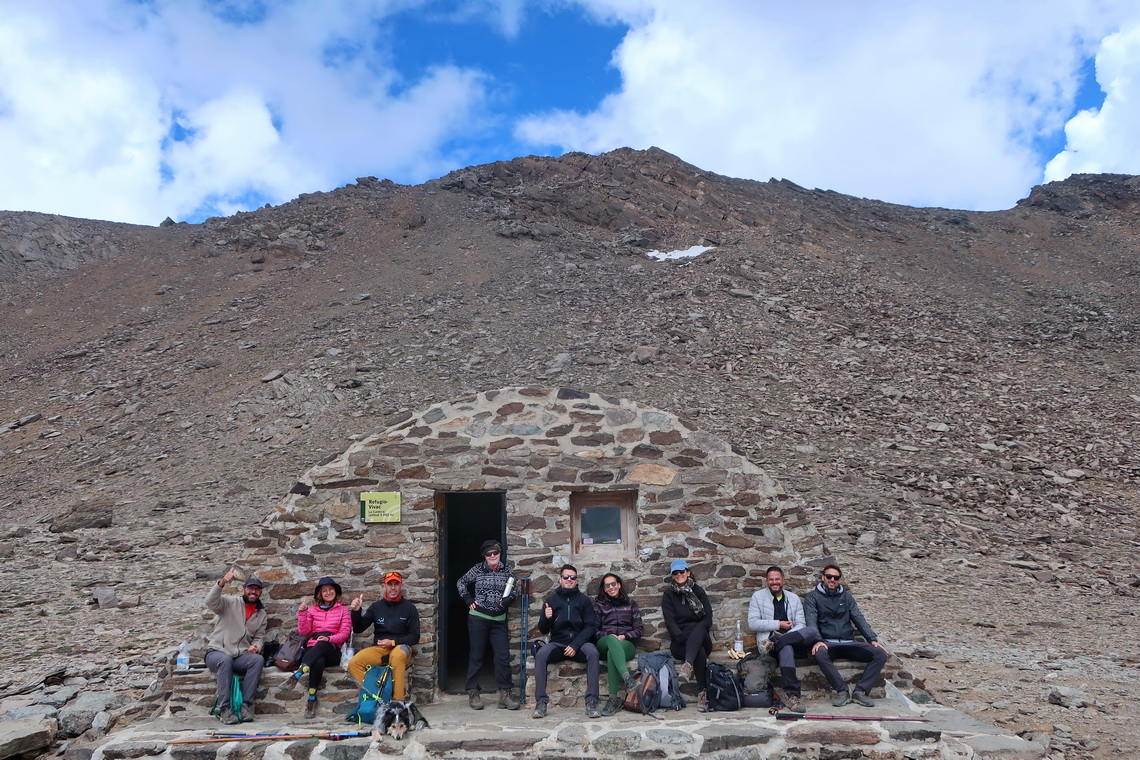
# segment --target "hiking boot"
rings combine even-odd
[[[292,674],[278,687],[280,691],[284,692],[292,690],[300,680],[302,676],[302,671],[297,671]]]
[[[544,701],[542,702],[538,702],[532,714],[532,718],[537,719],[541,719],[546,717],[548,708],[548,703]]]
[[[318,702],[316,695],[310,695],[307,701],[304,716],[305,719],[314,719]]]
[[[480,710],[484,709],[484,704],[481,699],[481,694],[479,689],[471,689],[468,693],[470,707],[475,710]]]
[[[240,709],[240,720],[243,722],[252,722],[254,719],[254,711],[253,704],[243,703]]]
[[[499,689],[499,695],[498,706],[500,709],[515,710],[520,710],[520,704],[518,700],[513,697],[510,689]]]
[[[235,725],[240,723],[241,719],[236,715],[227,707],[219,713],[219,718],[223,724],[230,725]]]
[[[637,678],[631,671],[627,671],[622,674],[621,679],[623,687],[628,691],[632,691],[636,688]]]
[[[601,717],[601,713],[598,708],[597,700],[593,700],[586,703],[585,713],[588,718],[596,718]]]
[[[831,704],[835,707],[841,707],[847,704],[851,701],[851,697],[848,691],[842,691],[837,693]]]
[[[763,654],[771,654],[775,647],[775,640],[769,638],[762,641],[760,645]]]
[[[601,716],[608,717],[616,714],[622,705],[623,701],[616,695],[611,695],[607,700],[601,711]]]
[[[792,695],[788,694],[786,698],[785,703],[786,709],[791,712],[801,714],[805,713],[806,711],[801,702],[800,696],[796,695]]]
[[[850,700],[864,707],[874,707],[875,703],[861,690],[853,690]]]
[[[689,680],[693,680],[694,671],[693,666],[687,662],[683,662],[677,669],[682,676]]]

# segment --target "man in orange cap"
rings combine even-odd
[[[362,613],[363,593],[352,599],[351,608],[353,630],[359,634],[373,625],[374,645],[360,650],[349,662],[347,668],[351,677],[363,685],[364,674],[368,667],[386,664],[392,666],[393,688],[393,700],[404,700],[406,692],[406,669],[414,654],[413,645],[418,644],[420,636],[420,619],[416,607],[403,596],[403,576],[398,572],[393,571],[385,574],[383,596]]]

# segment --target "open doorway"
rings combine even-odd
[[[457,582],[472,566],[481,561],[479,547],[485,540],[497,540],[503,548],[503,560],[509,560],[506,538],[506,513],[505,492],[449,492],[436,494],[440,511],[440,568],[441,586],[439,604],[439,686],[446,693],[462,693],[465,688],[469,649],[467,626],[468,610],[457,590]],[[485,691],[494,692],[496,688],[493,672],[492,658],[488,652],[480,674],[480,686]]]

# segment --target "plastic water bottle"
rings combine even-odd
[[[736,620],[735,633],[735,637],[733,645],[733,650],[740,652],[744,650],[743,632],[740,620]]]
[[[353,640],[351,636],[346,641],[342,648],[342,663],[346,664],[356,654],[353,645]]]
[[[176,671],[188,671],[189,669],[190,660],[188,644],[184,642],[179,648],[176,659]]]

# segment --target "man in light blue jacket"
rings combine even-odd
[[[750,628],[757,634],[758,647],[762,653],[767,653],[778,661],[783,682],[787,707],[791,712],[803,713],[804,709],[801,703],[801,685],[796,674],[795,659],[796,655],[807,656],[810,652],[810,646],[819,640],[818,631],[806,626],[803,604],[797,595],[784,589],[785,580],[783,570],[777,566],[770,566],[766,572],[767,588],[755,592],[750,600],[748,620]]]

